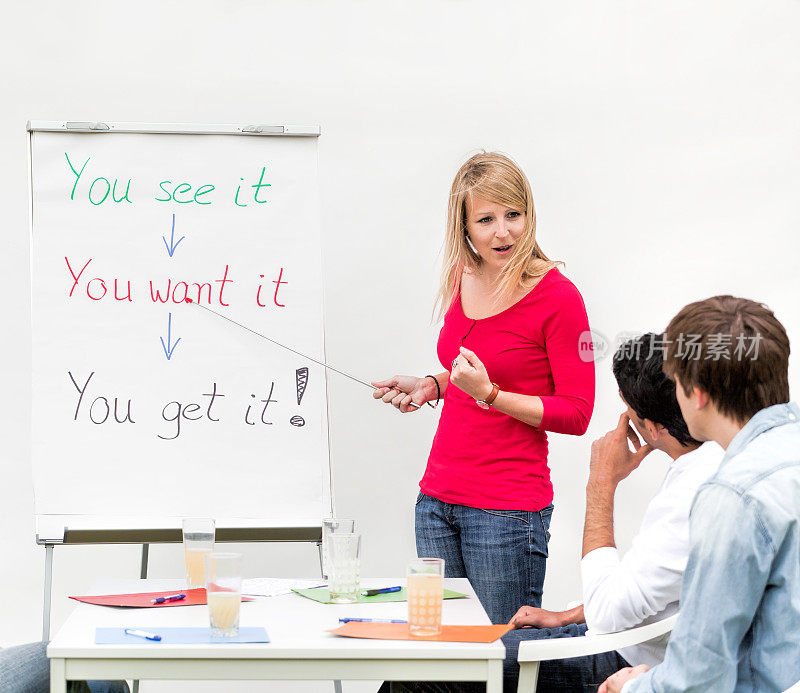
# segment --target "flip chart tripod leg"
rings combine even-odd
[[[148,566],[149,550],[149,544],[145,543],[146,544],[142,544],[141,564],[140,579],[147,579]]]
[[[53,544],[45,544],[45,572],[44,589],[43,612],[43,630],[42,641],[49,641],[50,629],[51,603],[52,576]]]
[[[146,579],[148,571],[149,545],[150,544],[146,543],[142,545],[140,579]],[[139,689],[139,680],[133,680],[132,693],[138,693]]]

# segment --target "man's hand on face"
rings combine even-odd
[[[535,627],[540,628],[555,628],[563,625],[560,612],[555,612],[529,606],[522,606],[510,621],[510,624],[517,628]]]
[[[639,665],[635,667],[627,667],[620,670],[608,678],[598,689],[598,693],[620,693],[623,687],[627,681],[632,680],[649,670],[648,665]]]
[[[590,479],[615,486],[629,475],[653,449],[649,444],[642,444],[637,434],[631,425],[629,416],[626,411],[620,417],[617,427],[592,443],[590,463]],[[631,451],[628,443],[629,439],[636,451]]]

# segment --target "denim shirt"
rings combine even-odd
[[[765,408],[753,416],[730,443],[717,473],[698,489],[690,514],[690,554],[682,585],[679,618],[671,636],[663,664],[624,685],[624,693],[721,692],[784,691],[800,679],[800,407],[792,402]]]

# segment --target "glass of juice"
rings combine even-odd
[[[335,533],[330,536],[329,577],[329,584],[330,598],[333,603],[353,603],[358,601],[360,582],[360,561],[361,535],[349,533]]]
[[[444,560],[437,558],[416,558],[409,563],[407,574],[407,590],[409,631],[412,636],[434,636],[441,633],[443,595]]]
[[[186,581],[189,588],[205,587],[205,557],[213,551],[215,538],[215,520],[206,518],[188,518],[183,520],[183,540],[185,556]]]
[[[352,534],[354,531],[354,520],[348,519],[327,518],[322,520],[322,575],[325,580],[328,580],[330,576],[330,535],[337,533],[347,533]]]
[[[207,602],[209,609],[209,613],[211,633],[212,637],[230,637],[238,635],[241,598],[242,570],[242,554],[236,553],[208,553],[205,557]]]

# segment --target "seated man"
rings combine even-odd
[[[680,617],[673,632],[662,664],[647,672],[647,665],[620,671],[601,686],[602,693],[685,692],[784,691],[800,679],[800,559],[800,407],[789,400],[788,361],[790,346],[785,329],[766,306],[744,299],[719,295],[684,307],[666,328],[664,371],[675,380],[678,401],[691,434],[699,440],[715,441],[726,450],[718,472],[699,489],[690,513],[691,550],[683,581]]]
[[[690,504],[698,487],[716,471],[723,452],[715,443],[702,445],[690,436],[675,398],[674,386],[663,374],[660,336],[650,333],[622,344],[614,357],[613,369],[626,410],[620,418],[617,428],[592,444],[584,533],[582,569],[584,605],[564,612],[554,612],[523,605],[511,622],[518,628],[502,638],[507,650],[504,666],[504,689],[515,692],[518,677],[517,650],[521,640],[579,636],[587,632],[606,632],[622,630],[665,618],[677,612],[681,579],[689,548],[688,517]],[[649,505],[631,549],[621,559],[614,544],[613,519],[614,494],[618,483],[629,475],[654,448],[664,451],[673,459],[661,488]],[[666,645],[664,640],[610,653],[541,663],[537,692],[590,690],[621,666],[660,662]],[[390,690],[443,691],[483,690],[480,685],[448,683],[394,684]],[[631,424],[646,442],[642,445]],[[636,449],[634,453],[628,446],[629,439]]]
[[[514,630],[504,637],[507,653],[504,669],[505,687],[514,690],[518,674],[517,651],[521,640],[575,636],[590,633],[616,632],[667,618],[678,611],[681,579],[688,555],[689,540],[688,519],[690,505],[698,487],[716,471],[723,453],[717,444],[703,445],[691,437],[680,412],[671,381],[662,372],[661,336],[650,333],[621,344],[614,357],[613,368],[621,396],[627,408],[616,429],[592,444],[581,567],[584,604],[566,612],[554,612],[523,606],[511,621],[517,628],[532,626],[537,630]],[[608,671],[627,661],[626,666],[659,663],[667,646],[665,639],[593,656],[541,662],[537,691],[583,691],[602,683]],[[618,484],[627,477],[654,448],[664,451],[672,460],[660,489],[648,505],[640,528],[629,551],[621,558],[615,546],[613,526],[615,492]],[[631,423],[645,443],[641,445]],[[628,448],[629,439],[637,451]]]
[[[37,642],[0,650],[0,690],[4,693],[47,693],[50,689],[50,670],[49,661],[46,656],[47,642]],[[67,687],[68,693],[128,693],[129,689],[125,681],[69,681]]]

